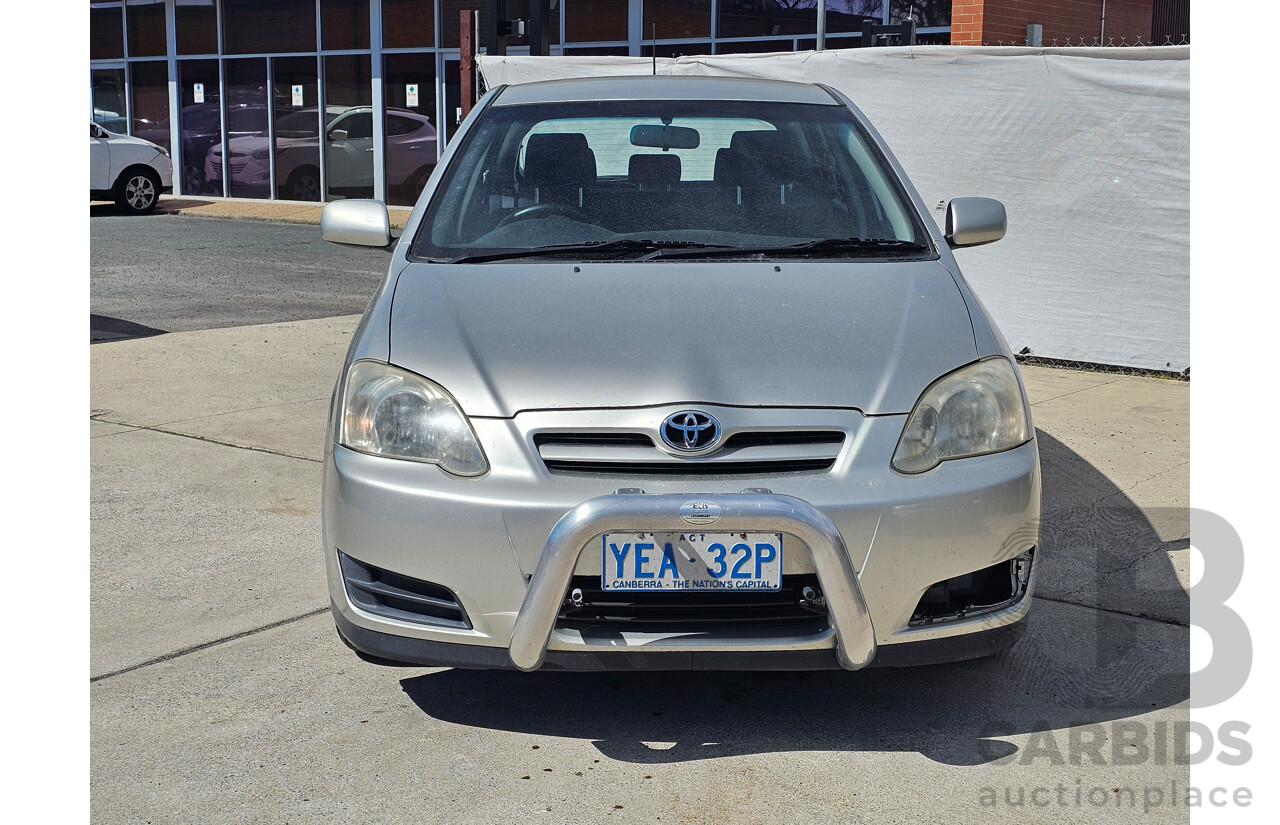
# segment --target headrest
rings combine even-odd
[[[537,187],[580,187],[596,183],[596,165],[594,152],[589,148],[584,133],[546,133],[530,135],[525,151],[524,180],[527,185]]]
[[[776,131],[739,131],[734,133],[729,147],[718,150],[715,164],[714,179],[717,183],[747,187],[773,186],[778,184],[794,182],[794,163],[787,150],[784,136]]]
[[[784,139],[782,134],[775,130],[760,130],[756,131],[740,131],[734,132],[731,138],[730,148],[753,154],[761,154],[782,155],[784,151]]]
[[[667,153],[661,154],[635,154],[629,158],[628,181],[634,184],[639,184],[643,187],[654,187],[671,185],[679,182],[681,174],[681,162],[679,156]]]

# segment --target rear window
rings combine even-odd
[[[497,251],[532,250],[633,239],[665,244],[702,244],[746,249],[828,239],[873,239],[929,246],[916,214],[881,155],[844,107],[806,104],[715,101],[607,101],[492,107],[485,111],[450,164],[414,240],[413,254],[423,259],[452,260]]]

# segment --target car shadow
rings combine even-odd
[[[1184,703],[1189,697],[1189,599],[1164,552],[1180,545],[1162,540],[1147,516],[1102,474],[1053,437],[1039,431],[1043,468],[1045,516],[1038,553],[1037,594],[1024,639],[1006,653],[982,660],[917,668],[873,668],[857,672],[631,672],[583,673],[443,670],[401,680],[406,695],[430,718],[465,726],[592,741],[605,757],[636,763],[673,763],[746,754],[831,751],[919,753],[940,764],[969,766],[1016,759],[1020,747],[1001,738],[1083,726],[1099,726],[1087,738],[1118,740],[1112,725],[1134,726],[1131,717]],[[1164,513],[1158,519],[1172,522],[1176,514]]]
[[[90,314],[91,334],[91,344],[112,341],[126,340],[165,334],[165,330],[159,329],[112,317]]]

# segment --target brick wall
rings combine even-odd
[[[953,0],[951,44],[956,45],[979,45],[1020,44],[1025,41],[1028,23],[1039,23],[1043,28],[1043,42],[1047,44],[1068,39],[1091,41],[1102,33],[1102,0]],[[1148,43],[1152,33],[1152,0],[1107,0],[1105,38],[1119,43],[1122,38],[1131,44],[1140,39]]]

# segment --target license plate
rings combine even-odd
[[[669,590],[722,591],[779,590],[781,585],[782,533],[664,532],[605,533],[602,538],[602,589],[607,591]]]

